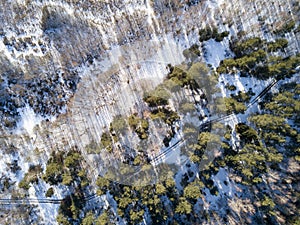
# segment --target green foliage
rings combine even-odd
[[[198,136],[197,143],[194,144],[193,142],[190,147],[190,148],[194,150],[193,154],[190,157],[190,158],[194,163],[198,163],[201,161],[205,151],[207,149],[209,150],[213,148],[219,148],[220,144],[221,146],[221,141],[219,136],[215,134],[208,132],[201,132]]]
[[[260,177],[259,176],[266,171],[267,168],[265,163],[266,161],[266,157],[264,153],[264,149],[262,147],[254,145],[255,144],[246,144],[236,155],[232,156],[228,156],[226,157],[226,161],[233,166],[236,170],[240,172],[243,177],[243,183],[249,185],[261,182],[262,181]]]
[[[50,198],[51,197],[52,197],[54,193],[54,190],[51,186],[47,191],[45,195],[45,196]]]
[[[217,73],[227,73],[236,72],[238,69],[241,73],[241,75],[252,75],[260,79],[267,79],[271,77],[275,77],[277,79],[283,79],[286,77],[290,77],[296,72],[294,68],[300,64],[300,59],[299,55],[294,56],[283,59],[280,57],[275,57],[271,56],[268,58],[265,49],[269,52],[273,52],[282,51],[288,46],[288,40],[281,38],[277,39],[273,42],[267,42],[257,37],[254,37],[242,42],[237,41],[232,43],[231,46],[232,51],[235,53],[236,57],[234,58],[225,59],[222,61],[217,69]]]
[[[163,106],[168,104],[168,99],[170,98],[170,94],[167,88],[162,84],[160,85],[158,85],[154,90],[149,93],[146,93],[144,99],[145,102],[151,107]]]
[[[168,64],[170,71],[166,79],[162,85],[160,85],[143,99],[152,107],[150,117],[153,120],[159,119],[165,122],[167,125],[172,126],[175,122],[179,120],[180,118],[177,112],[170,109],[168,105],[168,99],[170,98],[170,94],[174,91],[178,91],[182,88],[188,88],[197,92],[200,88],[204,91],[207,96],[212,96],[216,91],[215,87],[218,81],[217,74],[209,75],[209,70],[205,64],[197,62],[198,63],[192,63],[188,71],[186,66],[178,66],[174,67]],[[179,106],[179,112],[184,113],[191,112],[195,112],[196,110],[193,103],[189,102],[182,102]],[[136,127],[138,127],[138,119],[134,116],[129,117],[129,123],[131,127],[137,131],[139,136],[147,137],[143,129],[137,130]],[[166,136],[163,143],[167,146],[169,141],[174,135],[174,131],[170,130]],[[194,46],[195,49],[198,46]],[[147,125],[145,122],[145,128]]]
[[[93,140],[88,144],[87,144],[85,148],[88,154],[98,154],[100,153],[102,148],[101,149],[101,145],[94,140]]]
[[[257,63],[257,59],[255,57],[251,56],[246,56],[236,59],[237,67],[242,70],[245,71],[249,72],[256,64]]]
[[[277,152],[276,148],[268,147],[266,148],[262,146],[261,142],[259,142],[258,134],[254,129],[243,123],[240,123],[235,126],[236,131],[244,145],[242,149],[232,155],[227,155],[226,158],[227,163],[240,172],[243,178],[243,183],[249,185],[261,182],[263,180],[260,178],[261,174],[268,172],[267,171],[267,164],[276,164],[282,162],[283,156]],[[270,136],[270,130],[265,132],[265,130],[268,128],[276,129],[278,133],[283,132],[277,130],[282,128],[276,126],[276,118],[269,118],[270,115],[255,115],[257,116],[252,116],[249,120],[254,123],[263,131],[262,136],[266,142],[266,137]],[[278,135],[275,132],[274,135]]]
[[[229,34],[228,30],[221,33],[218,33],[218,29],[216,27],[212,26],[208,26],[203,29],[200,29],[199,32],[199,41],[201,42],[206,41],[210,39],[214,39],[218,42],[224,41],[223,40],[225,36],[226,38]]]
[[[230,85],[227,83],[225,87],[227,89],[231,91],[235,91],[236,90],[236,86],[234,85]]]
[[[78,223],[78,221],[80,221],[79,215],[84,205],[82,192],[78,191],[74,192],[76,193],[66,196],[62,201],[58,211],[64,221],[69,221],[71,224]],[[58,216],[57,219],[58,221]]]
[[[63,166],[61,164],[54,162],[48,162],[45,174],[43,177],[43,178],[46,182],[52,184],[50,185],[55,185],[61,182],[62,182]]]
[[[143,157],[141,155],[137,155],[134,159],[133,165],[138,166],[142,165],[143,162],[145,162]]]
[[[170,72],[167,76],[167,80],[169,80],[173,82],[180,87],[183,87],[188,85],[191,84],[192,79],[188,73],[187,72],[187,71],[180,67],[175,66],[170,68]],[[170,97],[169,95],[168,97]]]
[[[288,33],[292,31],[295,27],[295,22],[296,21],[293,20],[289,21],[286,23],[280,28],[274,31],[275,34],[280,35],[285,35],[283,34]]]
[[[273,97],[271,102],[265,104],[265,109],[271,112],[277,116],[280,116],[286,118],[290,118],[290,119],[298,117],[300,113],[300,101],[296,98],[294,97],[297,91],[298,86],[289,91],[285,91],[281,93],[279,93]]]
[[[52,152],[51,156],[47,164],[45,175],[43,177],[44,180],[52,185],[56,185],[61,182],[62,182],[63,167],[63,163],[64,153],[62,152]]]
[[[264,42],[261,38],[257,37],[253,37],[255,38],[250,38],[247,40],[242,42],[238,42],[232,43],[231,49],[239,59],[241,57],[247,55],[248,55],[258,50],[263,48],[264,44]]]
[[[158,195],[162,195],[166,194],[166,190],[167,191],[165,187],[164,186],[164,185],[158,183],[157,185],[156,183],[156,192]]]
[[[270,133],[264,132],[263,131],[262,135],[264,139],[266,144],[268,145],[273,144],[281,144],[286,142],[286,140],[283,136],[278,134],[279,133],[273,132],[268,132]]]
[[[96,186],[97,185],[99,189],[97,190],[97,194],[100,195],[105,194],[108,189],[110,184],[109,180],[108,180],[105,178],[100,176],[100,178],[99,176],[96,182]]]
[[[231,58],[227,59],[225,59],[220,62],[220,66],[217,68],[217,72],[221,74],[222,73],[228,73],[235,67],[237,67],[237,63],[235,59]]]
[[[250,53],[246,55],[242,55],[239,57],[235,59],[231,58],[227,59],[224,59],[220,64],[216,71],[219,73],[230,73],[234,69],[238,69],[242,71],[243,73],[247,72],[251,72],[256,69],[257,64],[264,63],[266,59],[266,52],[261,49],[258,50]]]
[[[215,87],[218,82],[218,78],[216,74],[210,74],[210,71],[208,67],[204,64],[200,62],[196,62],[198,63],[193,63],[191,67],[188,70],[188,77],[190,77],[190,82],[192,87],[200,88],[204,90],[206,95],[207,96],[216,92],[216,87]]]
[[[226,133],[224,134],[224,138],[229,141],[231,138],[232,128],[230,126],[226,126]]]
[[[193,103],[187,102],[183,102],[185,103],[181,103],[179,107],[179,111],[184,114],[189,113],[195,112],[195,105]]]
[[[81,223],[81,225],[94,225],[95,217],[94,215],[91,211],[87,213],[83,219]]]
[[[203,157],[200,157],[197,155],[193,153],[192,155],[191,153],[190,160],[194,163],[200,163],[202,158]]]
[[[188,70],[188,75],[191,79],[190,84],[190,88],[195,90],[200,89],[204,92],[204,95],[208,102],[210,102],[214,100],[213,98],[214,94],[218,92],[219,90],[216,85],[217,85],[218,81],[218,75],[215,73],[210,73],[210,71],[208,67],[204,64],[200,62],[196,62],[198,63],[193,63],[189,69]]]
[[[166,182],[166,187],[169,189],[173,189],[175,187],[175,183],[174,179],[170,178],[168,178],[167,180],[166,178],[165,184]]]
[[[167,185],[168,181],[162,183],[158,183],[154,185],[144,186],[138,186],[134,187],[128,186],[114,186],[114,188],[117,188],[114,193],[114,197],[118,204],[118,214],[123,217],[125,217],[129,224],[137,224],[142,221],[144,213],[146,209],[150,213],[151,219],[155,224],[164,224],[168,217],[168,211],[161,200],[161,196],[168,197],[173,196],[175,193],[174,189],[175,185],[174,180],[170,180],[172,184]]]
[[[57,223],[60,225],[71,225],[71,224],[66,216],[65,216],[61,213],[60,212],[56,218]]]
[[[72,203],[70,207],[69,206],[70,211],[72,214],[72,218],[73,220],[77,220],[79,216],[80,210],[78,204],[75,204],[78,202],[74,202],[77,200],[74,201],[72,198]]]
[[[113,120],[110,125],[110,132],[117,132],[115,133],[119,135],[127,130],[127,126],[128,126],[126,122],[125,118],[120,115],[118,115],[114,117]]]
[[[221,146],[223,150],[227,151],[230,150],[231,147],[230,146],[228,142],[222,142]]]
[[[237,133],[238,133],[241,140],[246,143],[257,143],[258,141],[258,137],[257,133],[254,129],[243,123],[238,123],[235,128]]]
[[[267,77],[275,77],[278,79],[282,79],[290,77],[295,73],[296,73],[295,68],[300,65],[300,56],[293,56],[279,61],[275,63],[271,64],[268,65]]]
[[[218,29],[215,27],[208,26],[202,29],[199,29],[199,41],[201,42],[206,41],[212,38],[215,38],[218,34]]]
[[[175,210],[176,213],[183,214],[190,214],[192,211],[192,205],[183,197],[182,196],[179,200],[179,204],[177,206]]]
[[[196,62],[195,64],[194,62],[188,70],[188,72],[190,79],[196,80],[198,84],[201,84],[201,83],[201,80],[208,76],[210,72],[208,67],[204,64],[200,62]],[[200,85],[200,86],[204,86],[205,85]],[[205,84],[206,83],[202,83],[203,84]]]
[[[135,115],[130,115],[128,119],[129,126],[136,132],[140,139],[146,139],[148,138],[148,134],[149,124],[147,120],[139,118],[139,117]]]
[[[30,187],[30,183],[38,183],[38,179],[40,178],[40,174],[42,173],[42,167],[39,165],[31,165],[29,168],[28,172],[26,173],[24,177],[20,182],[18,186],[23,189],[28,190]]]
[[[244,104],[240,102],[239,102],[233,98],[231,98],[225,97],[224,100],[225,105],[226,109],[226,111],[228,114],[235,113],[244,113],[246,109],[246,108],[245,104]]]
[[[288,41],[287,40],[283,38],[278,38],[280,39],[276,39],[275,42],[268,42],[267,44],[267,48],[268,52],[275,52],[279,50],[284,50],[284,47],[285,49],[288,45]]]
[[[24,179],[20,181],[18,186],[20,187],[18,188],[24,188],[22,189],[28,190],[30,187],[29,183]]]
[[[195,55],[200,56],[201,52],[200,54],[199,46],[197,44],[193,44],[189,49],[191,49],[189,50],[195,54]]]
[[[180,91],[180,89],[183,87],[179,86],[183,84],[179,81],[177,81],[179,80],[174,78],[172,79],[168,79],[164,80],[164,82],[163,83],[166,89],[167,90],[171,92],[169,93],[174,93]]]
[[[272,199],[265,195],[263,200],[261,201],[261,205],[264,207],[266,207],[270,209],[274,209],[275,205],[275,204]]]
[[[133,202],[134,202],[131,198],[127,197],[121,197],[123,198],[119,198],[118,201],[118,207],[122,209],[124,209],[128,206]]]
[[[288,219],[288,220],[287,224],[296,225],[300,225],[300,220],[299,216],[295,215],[296,216],[290,216]]]
[[[129,126],[134,129],[136,129],[136,126],[137,128],[140,122],[140,119],[135,115],[131,115],[130,117],[129,115],[128,122]]]
[[[105,148],[108,152],[112,152],[113,148],[112,149],[113,140],[111,136],[108,132],[103,132],[101,138],[101,143],[104,149]]]
[[[287,140],[290,142],[295,140],[297,136],[297,131],[292,128],[291,127],[286,121],[286,119],[276,115],[266,114],[262,114],[264,115],[258,115],[252,116],[248,119],[260,130],[260,136],[264,141],[266,145],[270,147],[274,147],[278,145],[282,146],[286,143],[288,144]],[[269,161],[271,161],[276,162],[276,161],[280,162],[282,158],[282,157],[277,154],[273,155],[269,154]],[[293,152],[292,149],[297,147],[297,145],[293,144],[293,148],[288,147],[288,149],[291,149],[291,153]],[[292,139],[287,139],[287,136],[288,137]]]
[[[198,137],[198,145],[200,148],[201,149],[205,149],[209,143],[210,144],[219,145],[221,143],[220,138],[218,135],[208,132],[201,132]]]
[[[265,132],[270,132],[275,131],[276,134],[293,134],[293,131],[291,127],[286,122],[284,118],[277,116],[268,114],[265,114],[261,115],[256,115],[249,118],[249,121],[255,124],[256,127],[261,129]]]
[[[109,220],[109,216],[107,211],[104,211],[97,219],[95,223],[95,225],[106,225],[111,224]]]
[[[183,53],[184,57],[193,61],[194,60],[198,58],[201,54],[200,49],[199,51],[199,46],[197,44],[193,44],[190,48],[184,50]]]
[[[64,160],[64,165],[67,167],[72,169],[73,168],[77,166],[80,162],[80,161],[82,158],[79,152],[73,151],[75,152],[71,151],[67,153],[67,155]]]
[[[259,183],[263,180],[259,177],[264,173],[266,173],[268,168],[267,164],[276,164],[282,161],[283,158],[281,154],[279,154],[275,148],[267,148],[263,147],[259,141],[257,132],[252,128],[242,123],[236,124],[236,131],[239,135],[241,140],[244,145],[241,150],[232,154],[226,155],[225,160],[226,158],[227,163],[237,170],[241,174],[243,179],[243,183],[249,185]]]
[[[282,162],[283,158],[283,155],[279,153],[277,153],[277,150],[270,147],[269,149],[268,147],[268,153],[266,154],[266,158],[267,162],[269,162],[273,164],[274,163],[276,164]]]
[[[229,33],[228,31],[223,31],[225,32],[218,33],[216,37],[215,38],[216,41],[219,42],[224,41],[222,40],[226,37],[228,37]]]
[[[239,91],[237,95],[232,95],[232,99],[233,98],[239,102],[244,103],[248,103],[250,101],[251,97],[249,93],[247,93]]]
[[[136,211],[131,209],[130,212],[130,220],[133,224],[137,224],[141,222],[142,222],[144,213],[145,213],[144,210]]]
[[[73,178],[71,174],[67,172],[63,174],[62,177],[62,184],[67,185],[67,186],[71,185],[71,184],[73,180]]]
[[[166,108],[161,108],[157,110],[153,110],[150,115],[153,120],[158,119],[162,119],[166,124],[171,125],[180,118],[177,112],[172,111]]]
[[[82,185],[88,182],[85,174],[84,170],[81,170],[81,164],[84,160],[80,153],[76,149],[72,149],[67,152],[53,152],[51,157],[47,163],[46,171],[43,177],[44,180],[52,185],[56,185],[62,182],[65,186],[66,185],[70,186],[77,182],[77,183]]]
[[[254,58],[256,59],[256,63],[265,63],[265,62],[267,58],[267,54],[263,49],[259,49],[259,50],[252,52],[249,56]]]
[[[197,199],[201,197],[201,192],[200,187],[201,189],[204,185],[198,182],[191,182],[193,183],[189,183],[184,189],[184,197],[186,197],[188,199]]]
[[[194,151],[191,157],[192,161],[200,162],[208,145],[214,146],[222,144],[225,155],[225,160],[221,156],[218,162],[211,163],[205,173],[199,173],[202,180],[209,188],[212,194],[218,195],[218,190],[210,179],[212,174],[217,172],[220,165],[234,168],[242,178],[242,182],[249,185],[256,184],[262,182],[262,175],[268,171],[268,166],[272,163],[280,163],[284,156],[278,153],[276,149],[269,146],[268,142],[284,143],[285,139],[281,134],[291,134],[295,131],[280,120],[276,121],[277,118],[265,117],[260,118],[256,115],[250,118],[251,124],[260,129],[259,133],[245,124],[239,124],[234,128],[241,139],[241,148],[236,150],[230,146],[231,134],[232,130],[228,129],[222,143],[219,137],[208,132],[199,132],[196,127],[191,124],[185,124],[183,128],[184,138]],[[183,193],[176,190],[174,179],[170,178],[163,182],[143,187],[131,187],[109,181],[103,177],[99,177],[96,182],[98,189],[97,193],[101,195],[110,191],[118,205],[118,214],[131,224],[137,224],[142,221],[145,212],[149,213],[153,224],[164,224],[168,219],[182,217],[177,214],[188,214],[192,213],[194,201],[202,197],[201,189],[205,186],[202,182],[196,181],[183,185]],[[216,84],[217,80],[215,75],[210,75],[207,67],[200,63],[193,63],[190,68],[186,67],[172,67],[166,81],[147,96],[145,100],[151,108],[151,119],[161,119],[166,123],[172,126],[179,117],[177,113],[171,110],[168,106],[171,90],[178,88],[196,88],[206,86],[210,88]],[[128,125],[142,140],[147,133],[149,128],[149,122],[136,114],[125,118],[118,117],[111,126],[110,133],[103,133],[100,143],[106,148],[113,145],[115,133],[127,129]],[[107,211],[97,218],[91,211],[80,221],[79,215],[84,215],[81,210],[81,206],[75,201],[81,201],[79,197],[72,198],[63,202],[63,215],[67,215],[62,221],[79,224],[110,224],[110,219]],[[223,60],[223,65],[226,70],[233,67],[251,72],[260,63],[266,60],[266,53],[255,45],[260,45],[253,41],[255,46],[243,46],[248,54],[236,59]],[[62,182],[72,186],[73,173],[81,178],[82,170],[77,169],[73,170],[69,168],[80,164],[81,158],[79,153],[63,154],[60,160],[50,161],[60,166]],[[276,105],[269,103],[264,108],[279,113],[286,113],[291,118],[295,118],[295,113],[299,108],[295,101],[290,100],[295,96],[288,93],[276,95]],[[250,102],[250,93],[239,92],[235,96],[225,99],[226,106],[230,106],[227,112],[244,112],[246,108],[243,102]],[[184,102],[180,106],[180,112],[186,113],[195,111],[194,103]],[[264,199],[262,203],[263,207],[275,208],[268,199]],[[143,159],[142,153],[134,159],[134,165],[140,165]],[[227,89],[236,90],[235,86],[228,84]],[[198,47],[194,46],[190,51],[196,51]],[[166,197],[170,200],[170,205],[165,202]],[[271,62],[272,66],[278,62]],[[260,134],[263,139],[258,138]],[[206,90],[211,94],[211,90]],[[277,130],[273,129],[280,126]]]
[[[198,130],[196,126],[194,124],[190,123],[185,123],[183,127],[183,131],[185,139],[191,139],[191,141],[193,140],[197,140]]]
[[[185,123],[183,127],[183,131],[184,139],[187,144],[187,145],[182,148],[181,151],[185,151],[187,153],[186,151],[190,152],[194,151],[194,148],[198,141],[198,132],[199,134],[197,127],[196,128],[193,124]],[[200,162],[200,158],[195,155],[191,155],[190,157],[193,162],[198,162],[198,159]]]

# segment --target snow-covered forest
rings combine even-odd
[[[299,130],[300,100],[300,19],[300,5],[298,1],[234,0],[230,2],[221,0],[84,0],[39,0],[14,0],[0,2],[0,209],[0,224],[205,224],[299,224],[299,208],[300,138]]]

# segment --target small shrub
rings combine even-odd
[[[117,133],[121,133],[125,131],[126,131],[127,127],[127,124],[125,118],[124,118],[120,115],[117,116],[116,115],[110,125],[110,130],[111,132],[114,131]]]
[[[278,38],[280,39],[275,40],[275,42],[268,42],[267,44],[267,48],[268,52],[275,52],[279,50],[282,50],[288,46],[288,42],[287,40],[283,38]]]
[[[243,103],[239,102],[233,98],[224,98],[225,108],[226,106],[226,112],[230,114],[231,113],[244,113],[246,109],[246,107]]]
[[[215,38],[216,41],[219,42],[223,41],[223,39],[229,35],[229,32],[227,31],[223,31],[225,32],[220,33],[219,32]]]
[[[54,193],[54,189],[52,187],[48,189],[45,195],[47,197],[52,197]]]
[[[29,183],[25,180],[27,179],[24,179],[20,181],[18,186],[20,187],[18,188],[24,188],[22,189],[28,190],[30,187]]]
[[[226,84],[225,88],[231,91],[235,91],[237,89],[235,85],[232,85]]]
[[[223,40],[225,36],[226,38],[229,34],[228,30],[221,33],[218,33],[218,29],[216,27],[212,26],[213,27],[207,26],[206,28],[202,29],[199,30],[199,41],[201,42],[206,41],[210,39],[214,39],[218,42],[224,41]]]
[[[212,38],[215,38],[217,36],[218,32],[217,28],[216,27],[212,27],[208,26],[206,28],[202,29],[199,30],[199,41],[201,42],[206,41]]]
[[[193,103],[187,102],[183,102],[185,103],[180,104],[179,109],[180,112],[185,114],[186,113],[190,113],[195,111],[195,105]]]
[[[135,115],[131,115],[128,119],[129,126],[134,130],[141,140],[142,139],[146,139],[148,138],[148,134],[149,124],[147,120],[143,119],[140,118]]]
[[[112,147],[113,141],[110,134],[106,132],[104,132],[101,137],[101,143],[103,147],[104,148],[108,151],[110,152],[112,151]]]
[[[183,56],[184,54],[185,58],[193,60],[197,59],[201,54],[200,49],[199,51],[199,46],[197,44],[193,44],[190,48],[186,49],[183,52]]]
[[[166,123],[169,125],[171,125],[180,118],[176,111],[175,112],[165,108],[160,108],[162,109],[155,110],[151,112],[151,115],[150,115],[153,120],[157,119],[161,119]]]
[[[254,38],[249,38],[249,39],[243,42],[238,42],[238,41],[231,43],[231,49],[236,55],[239,58],[249,54],[253,53],[253,52],[263,48],[265,43],[261,38],[257,37],[252,37]]]
[[[283,34],[291,32],[295,27],[295,22],[296,21],[292,20],[290,21],[285,24],[280,28],[274,31],[275,34],[279,35],[283,35]]]

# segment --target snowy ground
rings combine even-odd
[[[223,38],[225,39],[221,42],[218,42],[212,39],[209,40],[205,42],[204,49],[204,57],[206,61],[206,63],[212,65],[213,68],[217,68],[219,66],[220,62],[221,61],[234,55],[233,54],[230,50],[229,47],[229,39],[227,38]]]
[[[220,212],[222,211],[222,208],[220,208],[220,200],[221,202],[223,197],[233,198],[236,194],[236,184],[229,179],[228,173],[225,168],[220,168],[217,174],[211,177],[213,181],[215,186],[217,186],[219,192],[217,196],[211,194],[209,190],[210,189],[205,188],[204,190],[205,194],[205,198],[207,205],[209,208],[217,211]],[[226,215],[225,211],[223,213]]]
[[[18,109],[19,113],[20,113],[21,119],[18,123],[16,130],[16,134],[20,135],[25,133],[26,131],[30,138],[33,138],[34,136],[34,129],[35,127],[40,125],[42,121],[46,120],[46,119],[52,122],[55,120],[55,116],[49,117],[51,116],[45,117],[43,117],[35,113],[33,109],[28,105],[26,105],[26,107]]]

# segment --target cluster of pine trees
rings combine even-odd
[[[286,57],[278,56],[280,55],[284,55],[285,48],[288,46],[288,41],[283,38],[279,38],[274,41],[268,42],[258,37],[253,37],[255,38],[250,38],[243,42],[239,41],[232,41],[230,46],[231,50],[235,53],[235,57],[233,58],[224,59],[220,64],[216,71],[219,73],[227,73],[227,74],[239,72],[242,76],[247,76],[251,75],[260,79],[267,79],[271,77],[278,79],[282,79],[287,77],[291,77],[296,72],[295,69],[300,63],[300,56],[298,55]]]

